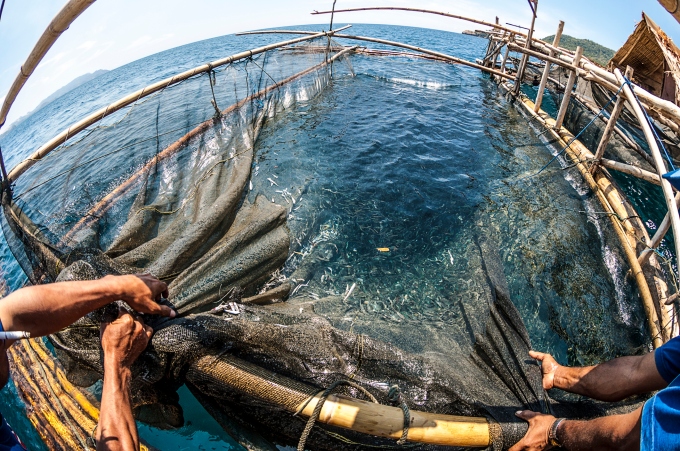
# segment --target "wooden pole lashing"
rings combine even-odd
[[[551,64],[549,61],[546,61],[544,69],[539,87],[534,109],[535,113],[539,111],[541,106],[546,86],[549,76]],[[553,47],[559,47],[559,45],[565,24],[564,21],[560,21],[553,42]],[[550,58],[554,56],[554,52],[551,50],[549,54]]]
[[[611,115],[602,136],[595,154],[594,165],[590,168],[590,172],[593,173],[597,170],[597,166],[600,160],[603,156],[607,146],[616,128],[617,121],[622,111],[625,104],[625,96],[619,95],[617,99]],[[631,79],[633,72],[632,66],[627,66],[625,76],[627,79]]]
[[[578,46],[573,61],[574,71],[570,73],[568,81],[565,87],[565,90],[562,102],[556,121],[555,125],[555,129],[560,129],[564,120],[571,97],[571,94],[575,84],[577,75],[578,65],[583,53],[582,47]]]

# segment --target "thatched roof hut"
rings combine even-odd
[[[628,65],[634,69],[634,80],[642,87],[651,93],[663,99],[671,101],[680,106],[680,50],[672,41],[644,12],[635,30],[624,44],[616,53],[609,63],[609,71],[618,66],[623,72]]]

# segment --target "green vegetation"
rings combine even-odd
[[[603,66],[606,66],[608,62],[614,55],[615,51],[588,39],[579,39],[566,35],[562,35],[560,43],[560,46],[569,50],[575,51],[577,46],[581,46],[584,51],[584,55],[593,61]],[[555,35],[552,35],[541,39],[547,42],[552,43]]]

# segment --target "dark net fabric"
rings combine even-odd
[[[149,272],[169,283],[169,301],[179,312],[177,319],[145,318],[155,331],[152,342],[134,366],[133,403],[138,419],[159,427],[180,427],[184,421],[176,390],[185,383],[222,426],[249,449],[276,449],[273,444],[295,444],[306,421],[290,412],[311,395],[341,379],[353,379],[388,405],[387,389],[396,384],[410,410],[488,418],[503,431],[494,438],[493,449],[506,449],[523,436],[527,425],[513,414],[520,408],[550,413],[550,401],[542,389],[539,366],[528,358],[529,336],[510,298],[494,241],[482,233],[464,238],[451,277],[459,273],[475,296],[459,296],[452,287],[446,305],[413,307],[408,321],[402,314],[412,307],[402,305],[391,318],[377,318],[367,310],[371,304],[339,296],[296,296],[296,286],[322,265],[330,245],[320,238],[284,284],[278,272],[291,254],[287,218],[293,205],[280,205],[253,190],[258,135],[267,120],[319,94],[331,82],[328,60],[339,52],[324,39],[269,52],[198,76],[139,101],[70,140],[34,166],[17,181],[13,196],[3,195],[3,232],[31,283],[94,279],[110,274]],[[90,314],[50,339],[72,382],[87,388],[103,376],[98,324],[118,312],[115,304]],[[394,440],[381,439],[327,426],[313,428],[307,448],[330,450],[396,446]],[[333,75],[352,74],[348,61],[341,57],[333,63]],[[350,387],[337,392],[359,398],[363,395]],[[600,407],[588,405],[588,414],[602,413]],[[572,407],[557,404],[558,413]],[[239,371],[246,379],[233,379]]]

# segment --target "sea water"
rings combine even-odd
[[[465,251],[472,238],[481,234],[495,242],[512,298],[521,312],[535,348],[550,352],[565,363],[584,364],[648,349],[647,331],[636,288],[624,276],[623,258],[600,207],[580,181],[579,176],[559,159],[541,171],[557,151],[541,129],[521,114],[489,77],[467,67],[405,57],[381,57],[357,55],[350,57],[351,68],[337,62],[332,82],[320,95],[279,114],[265,125],[256,145],[254,189],[289,209],[292,252],[282,274],[291,277],[310,252],[324,249],[323,264],[299,293],[312,297],[349,294],[347,301],[354,310],[390,322],[396,330],[405,322],[446,323],[449,304],[476,294],[465,268]],[[128,93],[173,74],[229,54],[284,39],[277,35],[220,37],[175,48],[113,70],[56,99],[0,137],[8,167],[12,167],[61,130],[82,117]],[[140,424],[140,435],[151,445],[164,450],[197,449],[241,449],[183,387],[179,392],[187,424],[177,431],[163,431]],[[487,41],[476,37],[424,29],[376,25],[355,25],[352,33],[406,42],[471,60],[483,55]],[[11,384],[2,390],[3,413],[33,450],[44,447],[23,414],[24,407]],[[0,253],[5,279],[12,290],[26,282],[4,241]],[[427,351],[416,339],[402,344],[412,352]],[[92,171],[106,170],[104,162],[92,166]],[[283,187],[293,196],[281,196]],[[275,178],[277,186],[266,181]]]

